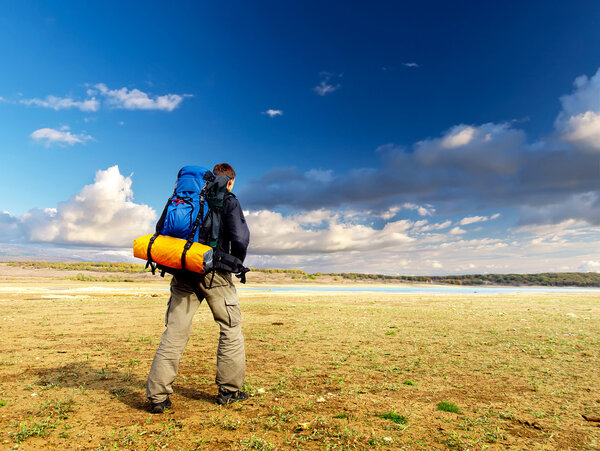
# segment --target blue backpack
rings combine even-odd
[[[179,171],[175,189],[168,201],[156,225],[155,234],[150,238],[147,255],[151,255],[150,249],[158,235],[169,236],[186,240],[182,256],[182,271],[185,271],[185,255],[195,241],[212,247],[215,251],[212,264],[213,278],[215,269],[236,273],[245,284],[245,273],[249,271],[238,258],[220,251],[221,217],[225,199],[228,194],[226,187],[230,178],[224,175],[216,176],[209,170],[200,166],[185,166]],[[149,257],[146,267],[151,266],[153,274],[157,268],[161,270],[161,276],[167,271],[174,274],[179,271],[154,264]]]
[[[159,234],[189,240],[198,243],[201,227],[205,217],[205,194],[204,189],[206,182],[214,178],[213,174],[206,168],[199,166],[185,166],[179,171],[175,189],[172,196],[168,200],[162,215],[157,224],[156,230]]]

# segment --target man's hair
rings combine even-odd
[[[233,167],[226,163],[222,163],[215,165],[213,169],[213,173],[218,176],[219,175],[224,175],[229,177],[232,179],[234,179],[236,175],[234,170]]]

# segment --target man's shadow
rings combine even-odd
[[[88,390],[105,391],[114,399],[136,410],[148,411],[148,401],[145,395],[146,380],[138,377],[131,371],[126,372],[122,369],[117,369],[106,366],[102,368],[93,367],[85,361],[67,363],[62,366],[35,371],[40,378],[35,384],[43,388],[60,387],[78,388]],[[202,401],[213,404],[215,397],[207,392],[186,387],[177,387],[174,392],[189,399]]]

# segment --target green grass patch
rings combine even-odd
[[[439,402],[437,406],[437,410],[455,413],[460,413],[460,411],[459,407],[452,403],[444,401],[440,402]]]
[[[394,411],[390,411],[392,412],[388,412],[378,415],[377,416],[384,419],[390,420],[397,424],[406,424],[408,420],[407,419],[404,415],[400,415]]]
[[[340,413],[342,414],[338,414],[332,417],[335,419],[349,419],[349,414],[347,413]]]
[[[276,448],[273,444],[264,439],[254,436],[244,440],[238,443],[239,447],[235,449],[246,450],[251,450],[272,451],[276,449]]]
[[[48,434],[50,429],[56,428],[56,424],[52,423],[51,418],[47,418],[40,421],[31,422],[29,425],[27,422],[23,422],[19,423],[19,428],[16,432],[11,435],[15,443],[20,443],[31,437],[42,437]]]
[[[417,385],[416,382],[409,380],[405,380],[403,383],[404,385],[413,386]]]

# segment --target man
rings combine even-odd
[[[244,340],[241,328],[241,315],[237,293],[230,273],[217,270],[214,274],[210,274],[205,277],[196,275],[172,277],[171,286],[171,294],[166,313],[166,328],[152,363],[147,382],[147,396],[151,403],[151,413],[162,413],[172,405],[168,395],[173,393],[172,384],[177,374],[179,363],[191,332],[193,315],[204,298],[206,299],[215,320],[220,326],[220,336],[217,354],[217,366],[216,383],[219,388],[217,403],[222,405],[246,400],[249,395],[241,390],[245,376],[245,355]],[[213,173],[218,176],[223,175],[229,177],[226,194],[223,205],[221,235],[219,249],[244,261],[249,241],[249,231],[239,201],[231,192],[235,182],[235,171],[228,163],[221,163],[214,166]]]

